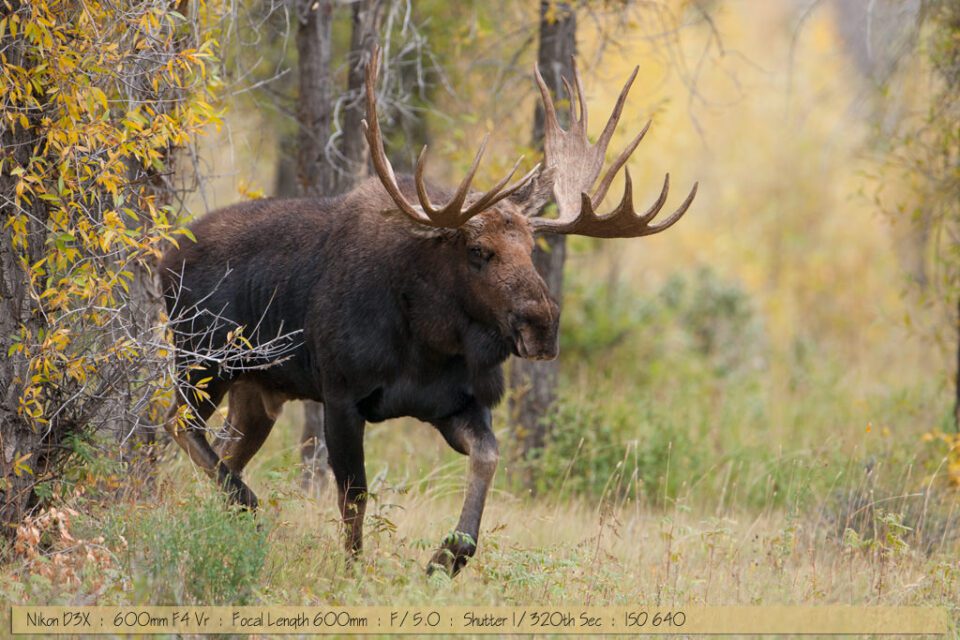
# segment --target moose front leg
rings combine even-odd
[[[351,556],[358,555],[362,548],[362,531],[367,495],[367,485],[365,471],[363,441],[365,422],[353,405],[343,405],[333,402],[324,402],[324,424],[330,465],[333,471],[338,488],[338,501],[345,530],[345,548]]]
[[[469,456],[469,467],[465,501],[459,521],[454,532],[447,537],[428,565],[428,574],[441,567],[451,575],[456,575],[476,550],[480,524],[487,494],[495,473],[499,457],[498,445],[491,426],[490,410],[473,402],[466,410],[435,424],[450,446],[460,453]]]

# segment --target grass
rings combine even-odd
[[[132,502],[94,510],[71,527],[76,538],[86,540],[99,531],[110,558],[75,557],[55,542],[51,548],[79,567],[77,580],[67,585],[42,581],[43,570],[9,566],[0,584],[7,599],[29,603],[133,603],[436,604],[658,604],[925,604],[952,607],[956,616],[960,583],[955,540],[925,550],[909,542],[909,531],[893,512],[879,511],[865,534],[837,535],[836,521],[826,508],[815,517],[776,510],[750,512],[725,509],[720,516],[677,503],[667,510],[653,509],[633,500],[621,503],[527,498],[499,490],[490,499],[479,554],[458,579],[424,575],[423,567],[433,547],[454,524],[459,505],[451,476],[405,491],[383,485],[373,494],[362,562],[347,565],[340,550],[336,512],[331,495],[319,502],[299,496],[296,477],[255,480],[268,504],[256,522],[228,510],[186,466],[178,462],[176,472],[162,482],[166,498],[160,510]]]

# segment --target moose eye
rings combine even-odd
[[[469,248],[469,257],[472,266],[479,269],[493,257],[493,253],[480,246],[473,246]]]

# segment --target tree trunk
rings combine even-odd
[[[11,230],[5,227],[0,232],[0,351],[3,355],[0,359],[0,531],[0,535],[6,536],[15,532],[9,525],[19,522],[35,502],[33,488],[38,474],[44,473],[52,440],[58,434],[34,429],[29,421],[19,414],[20,397],[23,390],[22,382],[28,375],[28,361],[18,354],[7,355],[22,326],[34,332],[41,328],[39,317],[32,312],[25,272],[13,247]],[[14,149],[14,154],[28,154],[33,144],[25,139],[22,128],[15,134],[5,129],[0,144],[5,149]],[[7,202],[13,202],[16,180],[6,172],[0,176],[0,196]],[[27,164],[25,158],[12,164]],[[8,52],[11,61],[17,59]]]
[[[123,408],[140,405],[135,398],[142,391],[136,381],[139,376],[129,376],[120,384],[123,388],[123,403],[114,410],[107,407],[109,429],[117,440],[119,459],[127,464],[128,479],[124,491],[138,491],[154,481],[154,469],[163,446],[171,442],[169,438],[158,439],[162,429],[157,429],[165,420],[165,408],[158,414],[158,408],[145,405],[142,411],[132,415]],[[158,257],[135,262],[130,268],[135,274],[124,310],[129,319],[129,326],[135,327],[138,335],[157,325],[165,310],[158,270]],[[177,155],[172,147],[159,154],[162,169],[155,167],[140,169],[133,160],[127,163],[130,183],[143,181],[147,183],[156,208],[174,205],[173,177],[177,172],[176,163]],[[151,78],[131,69],[126,79],[128,109],[139,108],[159,99],[175,102],[178,98],[175,92],[157,93],[151,85]],[[172,50],[177,53],[190,46],[188,35],[182,34],[172,42]],[[175,11],[185,16],[191,15],[187,0],[178,0]],[[133,230],[141,223],[136,216],[129,216],[124,220]]]
[[[361,120],[365,117],[364,86],[364,70],[378,37],[382,20],[384,0],[361,0],[353,4],[351,44],[347,57],[348,69],[347,90],[342,99],[345,104],[341,137],[332,158],[330,136],[334,106],[331,72],[331,48],[332,2],[321,2],[313,13],[327,12],[324,26],[314,26],[301,20],[298,36],[301,82],[300,100],[301,124],[301,187],[304,195],[331,196],[346,192],[368,175],[368,151],[361,129]],[[307,490],[316,494],[322,492],[330,473],[324,431],[323,404],[308,401],[304,406],[304,425],[301,440],[301,451],[304,470],[301,482]],[[314,86],[318,79],[323,85],[322,89]],[[303,166],[304,162],[312,163],[309,167]]]
[[[300,193],[298,180],[297,137],[295,133],[283,133],[277,140],[277,158],[272,195],[279,198],[296,198]],[[290,150],[294,150],[291,154]]]
[[[300,195],[322,197],[332,195],[336,179],[334,167],[328,152],[327,143],[331,130],[333,111],[333,84],[331,68],[332,46],[333,0],[295,0],[298,19],[297,41],[299,73],[298,113],[299,117],[298,179]],[[304,406],[304,427],[301,439],[301,455],[303,466],[302,483],[306,491],[319,494],[325,486],[329,470],[324,430],[322,404],[307,401]]]
[[[333,168],[327,149],[327,145],[332,123],[332,92],[333,84],[331,75],[333,0],[296,0],[296,13],[298,20],[297,47],[299,58],[299,82],[298,111],[300,124],[299,139],[299,176],[300,190],[303,195],[320,196],[330,195],[335,183]]]
[[[35,487],[37,479],[45,475],[58,450],[59,439],[63,434],[58,428],[40,429],[20,413],[20,398],[24,388],[23,382],[29,375],[27,359],[18,353],[9,354],[22,326],[36,336],[43,328],[42,316],[36,313],[30,296],[27,274],[21,262],[24,250],[16,250],[12,242],[12,230],[5,224],[0,231],[0,536],[9,536],[16,531],[10,526],[21,520],[36,503]],[[12,127],[7,123],[0,124],[0,149],[8,150],[4,171],[0,173],[0,196],[7,207],[17,201],[15,193],[17,178],[10,173],[10,168],[27,166],[38,141],[34,132],[42,114],[32,111],[27,114],[31,128]],[[47,211],[43,203],[34,198],[32,206],[21,199],[18,206],[30,210],[29,245],[25,251],[31,264],[42,258],[45,246]],[[11,40],[6,48],[6,65],[26,65],[22,36]],[[16,2],[11,9],[18,10],[21,4]]]
[[[343,117],[342,136],[340,143],[342,166],[337,174],[337,193],[345,193],[354,187],[356,183],[368,176],[368,148],[361,127],[361,121],[366,117],[364,94],[364,71],[372,53],[372,49],[378,38],[384,13],[384,0],[362,0],[353,4],[351,43],[347,58],[349,67],[347,85],[346,104]]]
[[[520,456],[525,458],[544,444],[549,428],[549,412],[555,400],[559,366],[558,361],[537,361],[514,359],[510,372],[511,398],[511,413],[517,438],[520,443]],[[539,68],[547,85],[555,95],[560,93],[563,77],[573,84],[572,57],[576,52],[576,14],[570,3],[542,0],[540,4],[540,35],[538,57]],[[558,304],[562,304],[563,272],[566,250],[565,235],[551,235],[544,236],[547,245],[544,249],[538,241],[533,254],[534,263]],[[542,106],[538,101],[534,118],[533,139],[535,147],[543,149],[544,115]],[[566,110],[561,110],[557,117],[567,117]]]

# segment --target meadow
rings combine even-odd
[[[842,44],[835,13],[826,5],[811,13],[799,29],[790,2],[727,2],[716,18],[724,55],[717,55],[712,28],[692,29],[675,45],[689,63],[709,51],[694,88],[644,22],[620,27],[619,47],[601,50],[601,25],[584,21],[581,58],[601,61],[586,86],[597,114],[610,109],[622,78],[638,59],[643,66],[622,129],[637,129],[652,114],[655,122],[631,166],[640,200],[650,199],[667,169],[677,187],[700,179],[700,194],[690,214],[670,232],[649,239],[603,242],[577,238],[570,243],[562,325],[560,392],[546,446],[527,459],[517,455],[507,401],[494,417],[503,456],[483,520],[478,554],[457,579],[423,572],[433,548],[457,521],[467,464],[429,426],[401,420],[367,427],[367,472],[371,482],[363,558],[351,565],[343,557],[333,488],[305,492],[300,482],[298,405],[289,403],[266,446],[244,475],[264,504],[256,516],[227,509],[205,476],[171,445],[151,477],[134,480],[93,452],[71,480],[85,488],[16,538],[17,562],[0,567],[0,597],[6,602],[43,604],[631,604],[891,604],[944,606],[960,622],[960,438],[953,427],[951,319],[911,284],[909,224],[884,212],[893,204],[910,202],[909,186],[881,170],[873,103]],[[253,187],[269,187],[260,166],[276,157],[263,115],[245,107],[230,113],[227,128],[206,141],[207,161],[221,177],[206,184],[194,207],[225,205]],[[532,113],[533,93],[525,92],[513,106],[463,124],[466,139],[495,123],[500,145],[530,126],[505,112]],[[891,89],[908,111],[926,95],[907,62]],[[471,145],[450,145],[454,170],[468,162]],[[229,139],[234,153],[215,153]]]

